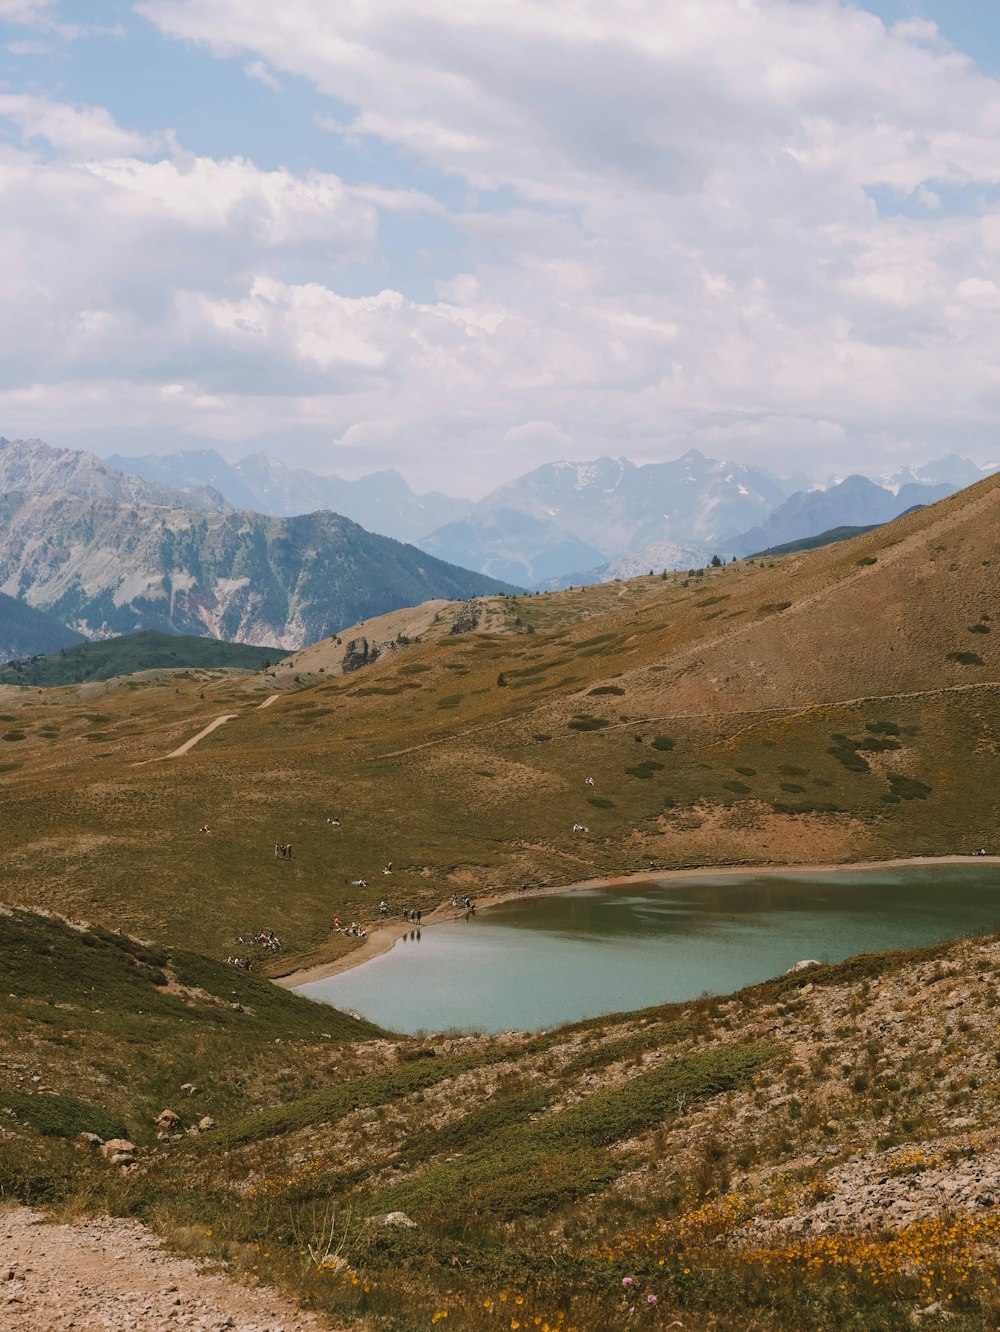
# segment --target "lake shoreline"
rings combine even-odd
[[[525,887],[493,893],[473,899],[479,912],[515,899],[569,894],[580,891],[621,887],[636,882],[715,877],[801,873],[833,874],[888,869],[964,865],[1000,865],[1000,856],[950,855],[836,863],[795,863],[760,865],[736,864],[657,870],[638,870],[623,875],[598,877],[566,884]],[[410,922],[394,918],[374,925],[360,946],[340,956],[271,979],[282,988],[293,989],[346,972],[390,951],[397,941],[416,927]],[[448,901],[422,918],[421,928],[461,918],[466,912],[453,908]]]

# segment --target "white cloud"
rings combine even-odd
[[[169,132],[150,135],[139,134],[121,128],[105,108],[93,106],[73,106],[38,96],[23,94],[0,94],[0,118],[16,124],[25,143],[44,142],[63,156],[82,158],[99,157],[116,154],[149,155],[173,147],[173,137]]]
[[[280,81],[262,60],[251,60],[244,65],[244,73],[251,79],[260,83],[272,91],[277,92],[282,91],[282,86]]]
[[[26,147],[0,147],[0,273],[17,337],[0,346],[0,407],[21,411],[41,434],[76,395],[92,426],[143,412],[194,433],[248,438],[266,428],[326,432],[353,461],[412,463],[417,440],[433,482],[447,487],[459,473],[497,479],[546,455],[669,455],[688,443],[790,467],[911,450],[987,449],[996,418],[1000,315],[1000,88],[923,19],[889,27],[859,7],[826,0],[467,0],[338,5],[312,0],[145,0],[138,8],[168,37],[202,43],[258,80],[305,79],[337,103],[322,121],[377,179],[359,186],[322,171],[261,170],[248,158],[189,157],[165,136],[135,135],[98,108],[70,108],[18,93],[0,99]],[[419,169],[415,185],[383,164],[401,158]],[[420,287],[408,281],[407,260],[425,247]],[[379,218],[391,220],[393,252],[380,239]],[[114,386],[83,401],[79,384]],[[39,141],[60,159],[40,168]]]

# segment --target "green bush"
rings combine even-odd
[[[568,724],[568,728],[578,731],[586,732],[599,730],[606,727],[610,724],[608,720],[603,718],[590,716],[581,715],[572,719]]]
[[[976,653],[965,651],[956,651],[948,654],[947,659],[963,666],[982,666],[985,664],[982,658]]]
[[[620,696],[624,696],[626,691],[622,688],[617,686],[608,685],[597,687],[588,691],[590,696],[611,695]]]
[[[95,1133],[104,1140],[127,1137],[128,1131],[122,1122],[105,1111],[70,1097],[37,1093],[33,1094],[0,1089],[0,1110],[11,1111],[17,1121],[32,1128],[46,1137],[72,1138],[83,1132]]]
[[[675,742],[672,738],[661,735],[657,735],[651,742],[651,748],[663,752],[667,752],[672,751],[675,747]]]
[[[916,779],[901,774],[889,773],[888,778],[891,790],[893,794],[905,800],[916,799],[925,799],[931,793],[932,788]]]

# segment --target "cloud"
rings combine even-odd
[[[318,432],[375,465],[423,459],[425,480],[447,487],[457,478],[499,479],[544,457],[606,453],[669,457],[690,443],[788,468],[963,448],[987,456],[993,447],[1000,337],[1000,86],[923,19],[890,26],[853,4],[815,0],[527,0],[330,5],[324,0],[146,0],[138,8],[165,38],[201,45],[260,81],[306,80],[322,95],[318,114],[361,185],[320,170],[261,169],[246,156],[191,156],[169,138],[126,130],[99,108],[70,108],[19,92],[0,99],[21,146],[0,146],[0,271],[18,335],[0,348],[0,402],[41,434],[75,394],[92,429],[119,410],[201,435]]]
[[[283,91],[281,83],[262,60],[250,60],[244,66],[244,73],[251,79],[260,83],[272,91],[277,92]]]
[[[173,136],[168,132],[149,135],[135,133],[121,128],[105,108],[93,106],[73,106],[38,96],[23,94],[0,94],[0,118],[17,124],[23,143],[44,142],[63,156],[85,158],[132,154],[146,156],[173,146]]]

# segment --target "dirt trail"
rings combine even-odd
[[[771,716],[794,718],[834,708],[851,708],[879,702],[900,701],[1000,688],[1000,681],[982,681],[976,683],[945,686],[913,691],[861,696],[853,698],[821,701],[795,706],[772,706],[749,709],[733,709],[712,713],[706,710],[636,717],[625,722],[611,723],[603,729],[605,733],[656,723],[685,720],[714,720],[720,724],[731,718],[752,717],[756,720],[732,733],[728,738],[733,739],[751,729],[761,719]],[[529,712],[437,738],[394,751],[370,756],[370,762],[394,758],[463,739],[534,716],[544,716],[552,704],[544,703]]]
[[[258,710],[261,710],[266,708],[273,704],[282,695],[278,694],[273,694],[260,703]]]
[[[132,766],[143,766],[148,763],[159,762],[184,756],[198,743],[219,727],[228,721],[236,718],[237,714],[226,714],[216,718],[193,737],[174,750],[167,754],[151,759],[141,761]]]
[[[240,1332],[322,1332],[330,1326],[268,1288],[251,1289],[237,1284],[222,1275],[201,1271],[196,1261],[174,1257],[160,1248],[156,1236],[135,1220],[104,1217],[73,1224],[45,1224],[42,1214],[25,1207],[0,1213],[0,1325],[8,1332],[70,1332],[213,1332],[217,1329],[234,1329]]]

